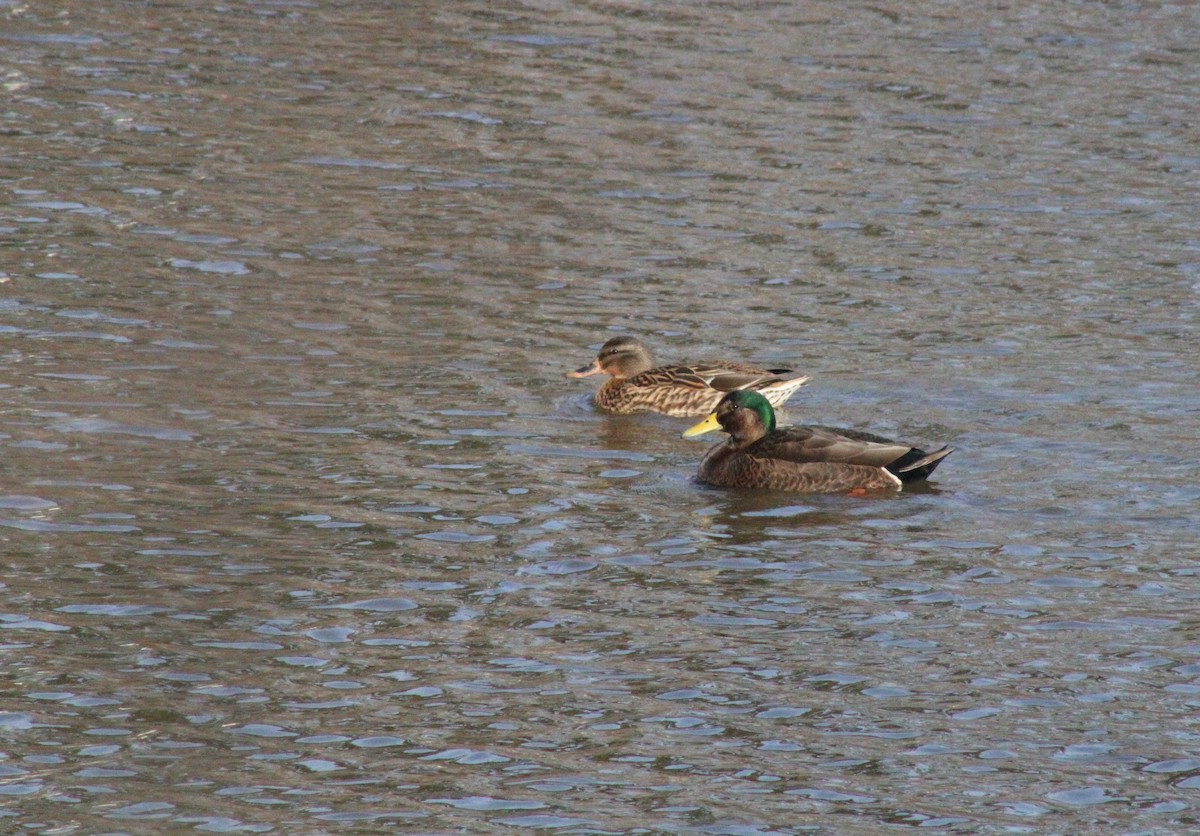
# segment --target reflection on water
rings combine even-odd
[[[165,7],[0,5],[0,82],[6,91],[0,317],[6,483],[0,491],[0,641],[9,685],[0,713],[0,830],[322,832],[337,830],[781,833],[920,826],[954,830],[1180,832],[1191,829],[1200,770],[1191,728],[1200,671],[1192,620],[1198,380],[1190,348],[1200,299],[1191,132],[1194,9],[1027,5],[1005,9],[795,5],[515,6],[422,3],[359,9],[299,3]],[[812,374],[786,418],[958,447],[930,484],[871,499],[718,491],[694,482],[703,442],[680,440],[685,419],[596,414],[583,382],[561,379],[590,347],[623,330],[645,337],[665,357],[731,356]]]

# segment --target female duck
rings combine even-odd
[[[947,445],[931,453],[862,431],[811,426],[776,428],[774,412],[769,402],[756,392],[738,391],[726,395],[708,418],[682,433],[686,438],[721,429],[731,437],[711,449],[700,463],[699,480],[719,487],[772,489],[810,493],[829,492],[863,493],[874,490],[900,490],[903,484],[925,479],[953,449]]]
[[[617,414],[651,411],[673,416],[694,416],[711,412],[726,393],[742,389],[758,391],[774,406],[780,406],[810,378],[787,369],[765,369],[742,363],[723,361],[657,366],[649,350],[641,341],[629,336],[618,336],[605,342],[593,363],[566,374],[574,379],[604,372],[612,377],[595,393],[594,400],[600,410]]]

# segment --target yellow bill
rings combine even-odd
[[[688,438],[697,436],[721,429],[715,411],[702,421],[686,430],[682,434],[683,437]]]

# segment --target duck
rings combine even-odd
[[[594,403],[601,411],[613,414],[656,412],[677,418],[709,414],[727,393],[737,390],[759,391],[774,407],[779,407],[811,378],[789,369],[767,369],[744,363],[720,360],[683,364],[657,365],[649,348],[636,337],[621,335],[606,341],[592,363],[567,373],[568,378],[580,378],[603,373],[611,376],[594,394]]]
[[[726,394],[707,418],[682,433],[686,439],[720,429],[730,437],[709,450],[699,465],[698,480],[717,487],[769,489],[805,493],[846,493],[859,496],[874,491],[899,491],[905,485],[929,478],[940,462],[955,449],[946,445],[932,452],[866,432],[817,426],[790,426],[777,429],[775,413],[769,401],[757,392],[742,390]]]

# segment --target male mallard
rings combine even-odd
[[[711,416],[682,433],[686,438],[721,429],[731,437],[708,451],[699,467],[699,480],[721,487],[773,489],[813,493],[826,492],[861,493],[877,489],[900,490],[903,484],[927,478],[953,449],[947,445],[932,453],[865,432],[814,426],[793,426],[777,429],[771,403],[753,391],[736,391],[724,396]]]
[[[656,366],[649,349],[637,339],[629,336],[618,336],[607,341],[592,364],[567,373],[568,377],[579,378],[602,372],[612,376],[595,394],[594,401],[601,410],[619,414],[652,411],[678,417],[710,413],[725,394],[735,390],[753,390],[761,392],[774,406],[780,406],[810,378],[787,369],[765,369],[742,363],[724,361]]]

